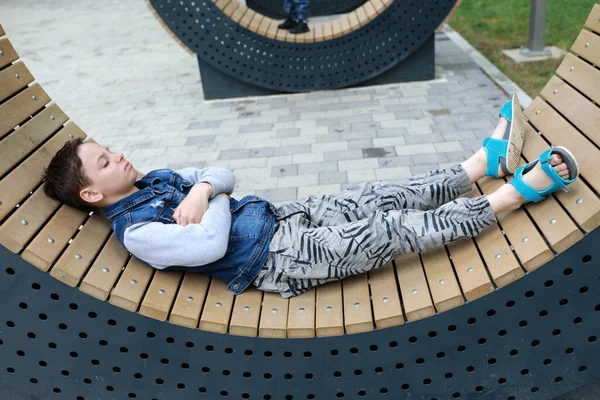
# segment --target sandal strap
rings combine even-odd
[[[526,200],[526,203],[531,202],[538,202],[544,199],[546,197],[527,184],[523,179],[523,175],[530,170],[537,164],[538,160],[532,162],[525,165],[520,166],[515,172],[513,178],[510,182],[515,188],[520,195]]]
[[[504,104],[499,114],[499,117],[503,117],[509,121],[510,123],[512,120],[512,96],[511,99],[504,103]]]
[[[506,163],[505,156],[508,146],[508,142],[507,140],[492,138],[489,137],[484,139],[483,146],[487,156],[486,176],[491,176],[498,177],[498,166],[501,162]]]

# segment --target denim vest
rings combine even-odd
[[[275,227],[276,207],[269,202],[254,196],[246,196],[240,200],[230,198],[231,224],[227,250],[224,257],[212,263],[195,267],[170,266],[164,270],[196,272],[218,277],[223,280],[230,291],[237,295],[244,291],[257,276],[267,257],[271,238]],[[112,221],[112,227],[121,245],[125,250],[124,239],[125,230],[132,225],[145,222],[161,222],[167,224],[176,223],[172,217],[175,210],[186,196],[194,184],[182,178],[172,170],[162,169],[151,172],[135,183],[139,191],[103,209],[103,213]]]

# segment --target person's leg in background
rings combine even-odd
[[[297,16],[295,8],[294,0],[284,0],[284,11],[287,16],[286,20],[282,23],[278,25],[278,29],[284,29],[288,30],[298,25]]]
[[[308,20],[308,14],[309,0],[292,0],[294,4],[295,14],[296,12],[296,18],[298,22],[296,26],[290,29],[290,33],[296,34],[300,34],[308,32],[310,30],[307,24]]]

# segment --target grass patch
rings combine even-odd
[[[502,50],[528,46],[530,1],[522,0],[504,0],[492,2],[488,0],[464,0],[449,23],[449,24],[514,82],[533,98],[540,92],[563,60],[551,60],[540,62],[517,64],[503,55]],[[561,0],[559,1],[549,1],[546,24],[545,45],[554,45],[567,51],[572,45],[579,34],[596,0]]]

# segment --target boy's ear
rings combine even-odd
[[[83,189],[82,189],[79,194],[82,199],[88,203],[93,204],[94,204],[104,199],[104,195],[102,193],[95,191],[88,187]]]

